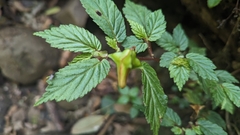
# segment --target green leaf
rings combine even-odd
[[[147,42],[146,44],[143,40],[137,38],[134,36],[130,36],[126,38],[122,45],[125,49],[128,48],[129,48],[135,47],[135,51],[138,53],[143,52],[148,48]]]
[[[179,24],[174,28],[173,33],[173,38],[175,42],[176,42],[180,49],[182,51],[186,50],[186,49],[188,46],[188,39],[183,29],[182,30],[182,26]]]
[[[132,119],[136,117],[137,117],[138,113],[139,115],[139,110],[137,108],[133,107],[131,107],[130,112],[130,116]]]
[[[185,135],[196,135],[195,131],[191,129],[186,129],[185,131]]]
[[[124,19],[120,11],[119,11],[117,7],[112,0],[80,0],[83,6],[86,10],[86,11],[97,25],[102,29],[107,36],[113,39],[116,39],[118,43],[119,42],[122,42],[126,37],[126,30],[125,26]]]
[[[213,105],[214,107],[219,106],[222,108],[220,109],[224,109],[231,113],[233,113],[234,107],[233,105],[224,91],[223,87],[219,84],[218,83],[218,82],[212,80],[204,79],[200,78],[201,85],[204,91],[207,95],[211,95],[213,99]]]
[[[216,70],[215,72],[220,82],[233,83],[239,83],[239,81],[228,72],[224,70]]]
[[[174,81],[178,87],[178,88],[181,92],[183,86],[186,82],[188,79],[190,74],[190,70],[189,69],[184,67],[185,66],[181,66],[173,65],[171,64],[169,68],[170,73],[170,77],[174,79]]]
[[[115,112],[115,111],[113,106],[116,102],[113,98],[108,95],[107,95],[103,97],[101,101],[101,110],[102,110],[106,113],[111,114]]]
[[[181,128],[176,126],[175,125],[172,129],[171,127],[171,131],[176,135],[182,135],[183,132]]]
[[[202,133],[200,129],[200,126],[194,126],[193,124],[192,128],[196,134],[201,135],[202,135]]]
[[[213,101],[214,99],[214,104],[217,106],[221,105],[221,109],[224,109],[231,113],[233,113],[234,108],[233,105],[225,93],[223,88],[220,84],[219,85],[216,81],[214,86],[213,84],[210,88],[210,92],[212,93]]]
[[[177,113],[172,110],[171,108],[167,108],[166,114],[164,115],[161,125],[164,126],[168,127],[177,126],[181,126],[181,120]]]
[[[174,58],[178,57],[177,56],[175,53],[171,52],[166,52],[163,54],[162,55],[160,59],[160,67],[164,67],[169,68],[170,65]]]
[[[128,95],[129,91],[129,87],[127,86],[123,88],[120,88],[119,91],[122,96],[123,95]]]
[[[90,53],[83,53],[78,55],[68,64],[71,64],[79,62],[86,59],[90,59],[92,56],[92,54]]]
[[[148,40],[151,41],[155,41],[160,38],[163,33],[164,33],[166,28],[166,24],[164,15],[163,15],[161,10],[160,9],[156,11],[155,11],[152,13],[151,13],[147,23],[146,30],[148,36]]]
[[[171,63],[169,67],[170,75],[170,77],[174,79],[174,81],[177,85],[180,91],[181,91],[182,88],[184,84],[185,84],[189,77],[190,73],[190,67],[187,59],[185,58],[183,58],[179,56],[180,57],[175,58]]]
[[[54,100],[59,101],[64,100],[71,101],[78,98],[83,96],[89,92],[90,91],[106,77],[110,69],[110,65],[108,61],[104,59],[101,62],[97,59],[88,59],[86,60],[82,60],[81,62],[75,63],[65,67],[65,68],[59,70],[52,79],[48,79],[47,81],[48,85],[46,89],[46,91],[43,95],[35,104],[35,106],[41,104],[50,100]]]
[[[221,1],[222,0],[208,0],[207,3],[208,7],[211,8],[212,8],[218,5]]]
[[[139,5],[134,3],[129,0],[126,0],[126,2],[124,6],[123,11],[124,14],[128,21],[129,20],[133,21],[141,25],[145,28],[145,26],[147,23],[149,16],[151,13],[151,11],[149,10],[144,6]]]
[[[133,98],[138,97],[139,91],[140,90],[136,87],[132,88],[131,88],[129,92],[129,96]]]
[[[119,97],[117,102],[121,104],[127,104],[129,102],[130,98],[128,95],[122,95]]]
[[[131,99],[131,103],[135,104],[142,105],[142,98],[138,97],[133,98]]]
[[[218,80],[218,79],[213,69],[217,68],[216,67],[212,62],[211,60],[204,56],[199,54],[193,53],[189,53],[185,56],[189,59],[189,63],[192,69],[200,76],[204,79],[214,80]]]
[[[156,41],[157,44],[165,50],[167,51],[174,52],[178,52],[179,50],[177,45],[170,33],[169,33],[165,31],[162,35],[161,38]]]
[[[147,34],[143,26],[133,21],[129,20],[128,21],[131,27],[131,29],[135,36],[140,39],[147,39]]]
[[[226,129],[226,123],[225,122],[219,114],[213,111],[208,111],[206,116],[205,117],[205,118],[213,123],[215,123],[220,126],[224,129]]]
[[[111,39],[113,38],[106,37],[107,44],[112,48],[117,51],[120,51],[120,47],[119,49],[118,44],[116,40],[117,39]]]
[[[145,112],[146,118],[151,127],[151,128],[153,131],[154,135],[157,135],[159,130],[160,124],[160,119],[163,118],[167,108],[167,96],[165,95],[158,78],[156,73],[154,69],[148,64],[144,62],[142,64],[141,70],[142,68],[142,74],[143,92],[143,100],[145,107],[146,105]]]
[[[211,122],[207,120],[201,120],[201,119],[197,121],[197,123],[200,127],[201,131],[206,135],[227,135],[227,133],[219,126],[218,125]]]
[[[240,89],[239,87],[229,83],[223,83],[222,85],[225,92],[228,96],[231,101],[238,107],[240,107]]]
[[[34,35],[44,38],[52,47],[65,50],[76,52],[93,52],[99,50],[101,50],[101,44],[99,40],[92,34],[86,30],[70,24],[71,25],[61,25],[58,27],[54,27],[48,30],[41,31],[39,32],[35,32]]]

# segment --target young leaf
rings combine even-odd
[[[177,52],[179,51],[178,47],[171,34],[165,31],[162,35],[161,38],[156,41],[157,44],[165,50],[168,51],[173,52]]]
[[[116,40],[117,39],[111,39],[113,38],[106,37],[107,44],[112,48],[117,51],[120,51],[120,47],[119,49],[118,44]]]
[[[175,42],[176,42],[180,49],[182,51],[186,50],[186,49],[188,46],[188,39],[185,33],[180,24],[179,24],[174,28],[173,33],[173,38]]]
[[[112,0],[80,0],[83,6],[86,10],[86,11],[97,25],[102,29],[107,36],[113,39],[116,39],[118,43],[119,42],[122,42],[126,37],[126,30],[125,26],[124,19],[120,11],[119,11],[117,7]]]
[[[218,5],[221,1],[222,0],[208,0],[207,3],[208,7],[211,8],[212,8]]]
[[[151,15],[151,11],[149,10],[145,7],[134,3],[129,0],[126,0],[126,2],[124,6],[123,11],[124,14],[128,21],[129,20],[133,21],[141,25],[145,28],[145,26],[147,23],[149,16],[150,13]]]
[[[182,135],[183,134],[183,130],[179,127],[175,126],[171,128],[171,131],[176,135]]]
[[[117,102],[120,104],[126,104],[130,101],[130,97],[127,95],[122,95],[119,97]]]
[[[191,129],[186,129],[185,131],[185,135],[196,135],[195,131]]]
[[[216,67],[212,62],[211,60],[210,60],[206,57],[202,55],[194,53],[189,53],[185,56],[189,59],[189,63],[192,69],[200,76],[204,79],[214,80],[218,80],[218,79],[213,69],[217,68]]]
[[[130,112],[130,116],[132,119],[136,117],[139,113],[139,110],[137,108],[133,107],[131,107]]]
[[[178,87],[179,90],[181,91],[184,84],[185,84],[189,77],[190,73],[190,69],[188,63],[185,58],[175,58],[175,60],[174,59],[171,65],[170,63],[169,69],[170,73],[170,77],[174,79],[174,81]],[[174,63],[175,61],[180,64],[181,65],[178,65]],[[182,63],[180,62],[181,60],[182,62]]]
[[[148,36],[148,40],[151,41],[155,41],[160,38],[163,33],[164,33],[166,28],[166,24],[165,20],[164,15],[163,15],[161,10],[157,10],[150,14],[150,16],[147,23],[146,30]]]
[[[90,59],[92,56],[92,54],[90,53],[83,53],[78,55],[68,64],[71,64],[79,62],[86,59]]]
[[[134,36],[130,36],[128,37],[124,40],[124,41],[122,45],[125,49],[128,48],[136,47],[135,49],[136,53],[144,52],[147,48],[148,46],[143,40],[139,39]]]
[[[185,84],[189,77],[190,71],[190,70],[182,66],[170,65],[169,69],[170,73],[170,77],[174,79],[174,81],[178,87],[179,90],[181,91],[184,84]]]
[[[220,82],[233,83],[238,83],[240,82],[228,72],[224,70],[216,70],[215,72]]]
[[[146,118],[151,127],[151,128],[153,131],[154,135],[157,135],[159,130],[160,124],[160,119],[162,119],[166,111],[167,107],[167,96],[165,95],[158,78],[156,73],[154,69],[148,64],[144,62],[143,62],[141,67],[142,71],[143,92],[143,100],[145,107],[146,105],[145,112]]]
[[[211,122],[207,120],[203,120],[201,119],[197,121],[197,123],[200,127],[201,131],[206,135],[227,135],[227,133],[219,126],[218,125]]]
[[[133,21],[129,20],[128,20],[130,24],[132,32],[134,33],[137,38],[142,39],[147,39],[147,34],[143,26]]]
[[[239,87],[229,83],[223,83],[222,85],[225,92],[228,96],[231,101],[238,107],[240,107],[240,89]]]
[[[138,97],[139,91],[140,90],[136,87],[134,87],[130,89],[129,94],[130,97],[134,98]]]
[[[92,34],[86,30],[70,24],[71,25],[61,25],[58,27],[54,27],[48,30],[41,31],[39,32],[35,32],[34,35],[44,38],[52,47],[75,52],[93,52],[99,50],[101,50],[101,44],[99,40]]]
[[[192,128],[197,135],[202,135],[202,133],[200,129],[200,126],[192,126]]]
[[[108,61],[104,59],[101,62],[97,59],[87,59],[70,65],[65,67],[65,68],[59,70],[59,72],[55,73],[55,75],[53,79],[49,80],[47,80],[48,85],[44,94],[35,104],[35,106],[39,105],[50,100],[54,100],[59,101],[64,100],[71,101],[78,98],[83,96],[89,92],[90,91],[106,77],[110,69],[110,65]]]
[[[164,115],[161,125],[164,126],[168,127],[177,126],[181,126],[181,120],[177,113],[172,110],[171,108],[167,108],[166,114]]]
[[[162,55],[160,59],[160,67],[164,67],[169,68],[170,65],[174,58],[178,57],[177,56],[175,53],[171,52],[166,52],[163,54]]]

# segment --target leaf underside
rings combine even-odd
[[[47,80],[48,85],[46,89],[46,91],[43,95],[35,104],[35,106],[41,104],[50,100],[54,100],[59,101],[64,100],[71,101],[78,98],[83,96],[89,92],[90,91],[106,77],[110,69],[110,65],[108,61],[104,59],[101,62],[97,59],[87,59],[76,63],[71,64],[62,69],[61,69],[56,73],[55,74],[53,78]]]

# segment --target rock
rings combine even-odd
[[[60,50],[52,48],[42,39],[33,35],[34,31],[28,28],[19,26],[15,26],[13,27],[7,27],[1,30],[0,31],[0,68],[4,76],[18,83],[25,84],[29,84],[34,82],[45,74],[47,70],[58,67],[58,60],[60,56]]]
[[[82,6],[82,5],[79,0],[70,0],[61,10],[61,11],[54,16],[54,17],[62,23],[65,24],[72,24],[82,27],[84,27],[87,21],[88,15],[85,11],[85,10]]]

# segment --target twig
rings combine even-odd
[[[97,135],[105,135],[105,134],[111,123],[112,123],[116,116],[114,113],[113,116],[112,114],[108,120],[107,119],[106,125],[105,123],[103,127]]]
[[[145,43],[147,43],[148,47],[148,50],[150,57],[154,58],[154,56],[151,45],[151,42],[147,41],[149,40],[144,39]]]
[[[229,118],[229,113],[227,112],[225,112],[226,125],[229,132],[229,135],[234,135],[234,134],[232,130],[231,125]]]
[[[238,69],[236,70],[231,73],[233,76],[240,72],[240,69]]]
[[[221,28],[226,22],[228,20],[229,20],[234,13],[237,14],[238,14],[239,8],[238,10],[239,0],[237,0],[236,6],[235,7],[232,11],[231,13],[226,19],[222,20],[222,21],[217,28]]]
[[[215,55],[217,53],[213,51],[215,49],[212,49],[212,48],[209,44],[207,40],[203,35],[203,34],[200,33],[199,36],[202,40],[207,49],[211,51],[211,53]]]
[[[161,60],[159,58],[149,57],[136,57],[140,60],[152,60],[158,62]]]
[[[237,135],[240,135],[240,132],[237,126],[233,124],[231,124],[237,133]]]
[[[54,103],[52,102],[47,102],[46,105],[47,110],[50,115],[49,115],[51,119],[55,125],[58,131],[63,131],[64,128],[63,127],[62,123],[60,121],[59,116],[57,112],[57,110]],[[39,83],[38,86],[38,88],[41,94],[43,94],[45,91],[46,82],[42,79]]]

